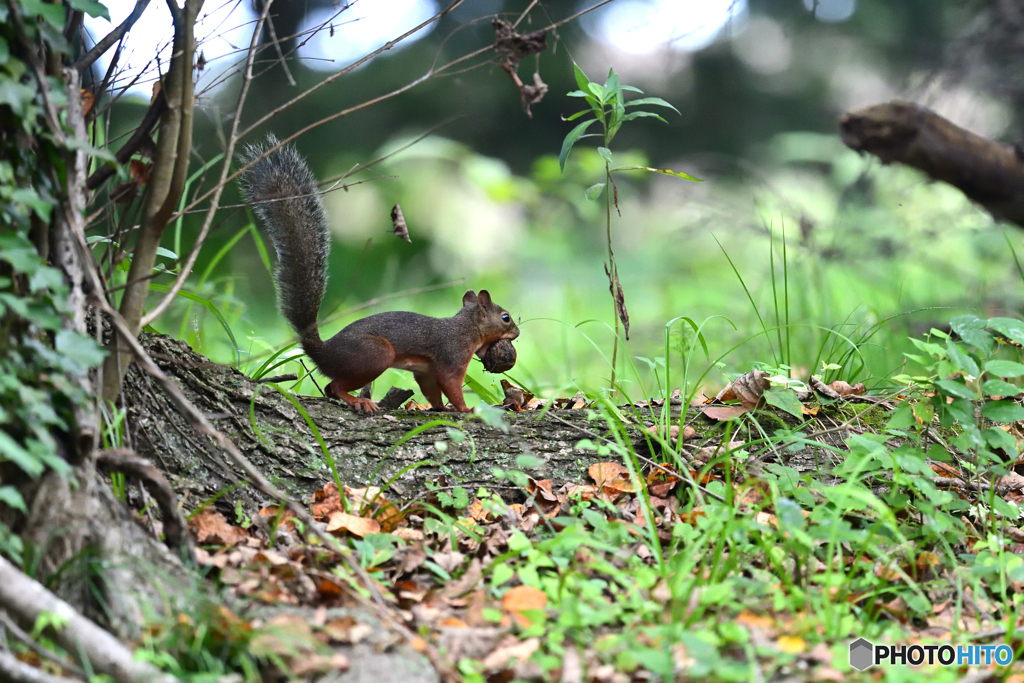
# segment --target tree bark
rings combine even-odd
[[[582,438],[597,442],[610,431],[604,419],[590,419],[591,410],[558,410],[542,417],[537,411],[507,412],[508,432],[460,414],[401,410],[370,416],[357,415],[339,401],[319,397],[295,396],[312,421],[335,462],[343,485],[390,485],[390,499],[412,500],[442,478],[447,486],[461,485],[471,491],[480,486],[515,497],[515,487],[495,475],[495,470],[521,469],[536,479],[590,483],[586,469],[595,462],[620,460],[620,456],[575,448]],[[160,335],[143,334],[140,339],[160,368],[177,382],[189,400],[222,432],[229,436],[267,478],[294,498],[304,501],[333,477],[316,436],[290,400],[272,386],[257,384],[235,369],[214,363],[190,350],[186,344]],[[163,470],[189,510],[215,497],[220,508],[231,512],[238,500],[250,511],[270,501],[244,477],[211,441],[193,430],[149,375],[133,367],[126,377],[124,390],[132,441],[137,454],[148,459]],[[786,464],[801,471],[818,468],[822,454],[806,449],[786,455]],[[436,420],[448,421],[470,437],[457,444],[449,438],[446,425],[434,426],[398,444],[411,430]],[[639,453],[650,453],[639,423],[624,426]],[[701,433],[717,433],[721,424],[700,418],[693,424]],[[517,457],[529,454],[543,463],[534,469],[518,466]],[[844,434],[835,434],[835,444],[842,446]]]
[[[603,420],[588,421],[588,410],[556,410],[561,421],[550,419],[537,420],[537,412],[506,413],[510,433],[455,413],[396,411],[367,417],[353,413],[336,400],[299,395],[296,399],[316,426],[337,467],[342,483],[354,486],[391,484],[392,496],[411,498],[424,491],[426,484],[444,477],[449,485],[503,487],[493,469],[518,469],[516,457],[529,454],[545,461],[542,467],[527,472],[538,479],[551,478],[561,481],[584,479],[590,463],[616,458],[574,448],[590,432],[607,433]],[[311,493],[333,478],[319,443],[304,418],[291,402],[272,386],[257,384],[235,369],[214,363],[190,350],[186,344],[162,336],[143,334],[141,340],[160,367],[177,381],[190,401],[239,446],[268,479],[297,499],[308,501]],[[133,368],[126,377],[124,389],[135,452],[159,465],[190,509],[232,486],[236,487],[222,499],[229,504],[239,499],[251,506],[263,505],[265,496],[247,482],[218,448],[193,431],[148,375]],[[411,429],[441,419],[463,430],[469,438],[457,444],[449,439],[445,424],[433,427],[395,446]],[[443,452],[435,444],[446,441]]]
[[[886,164],[896,162],[919,169],[933,178],[951,184],[991,213],[995,219],[1010,221],[1024,228],[1024,150],[987,139],[963,129],[926,108],[909,102],[893,101],[846,114],[840,120],[843,142],[852,149],[874,155]]]

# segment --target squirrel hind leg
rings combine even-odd
[[[326,363],[317,365],[333,380],[327,385],[325,392],[328,397],[343,400],[357,412],[367,414],[377,412],[378,408],[375,402],[365,395],[353,396],[349,392],[365,388],[394,362],[395,355],[394,348],[387,340],[377,337],[348,340],[343,350],[334,353],[329,347],[325,356]]]

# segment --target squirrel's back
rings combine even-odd
[[[279,308],[305,345],[320,343],[317,321],[318,312],[327,284],[327,260],[330,249],[330,237],[325,209],[319,193],[317,180],[307,163],[291,145],[285,145],[260,160],[241,176],[241,186],[246,201],[264,225],[278,256],[275,272]],[[276,137],[270,134],[264,143],[247,146],[242,162],[247,164],[278,144]]]

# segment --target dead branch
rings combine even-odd
[[[933,178],[952,185],[990,212],[995,219],[1011,221],[1024,228],[1024,150],[987,139],[964,129],[922,106],[902,101],[893,101],[846,114],[840,121],[843,141],[849,148],[876,156],[885,164],[896,162],[919,169]]]
[[[52,662],[73,675],[83,679],[87,676],[82,669],[41,645],[19,626],[12,619],[5,611],[0,611],[0,630],[5,632],[41,658]]]
[[[186,0],[183,8],[173,0],[166,0],[174,21],[174,35],[173,54],[168,74],[161,89],[167,100],[167,108],[161,117],[157,146],[136,242],[127,280],[136,283],[124,289],[119,311],[128,323],[128,334],[137,335],[141,327],[142,316],[149,288],[149,281],[142,278],[152,272],[161,238],[182,193],[190,159],[194,105],[194,81],[192,77],[196,41],[194,35],[195,23],[204,0]],[[132,356],[123,349],[123,340],[114,334],[112,347],[103,367],[103,399],[112,402],[119,396],[121,381]]]
[[[180,557],[184,554],[190,561],[195,562],[195,550],[191,535],[187,531],[186,522],[177,504],[177,497],[164,475],[146,459],[137,456],[129,449],[119,448],[97,452],[97,464],[109,470],[120,472],[139,479],[147,488],[160,510],[166,544]]]
[[[167,101],[162,91],[157,94],[139,125],[129,139],[115,154],[118,164],[124,165],[133,155],[140,150],[145,142],[150,136],[154,127],[164,113],[167,107]],[[87,186],[88,190],[94,190],[116,173],[116,166],[109,164],[103,164],[87,179]]]
[[[136,0],[135,6],[127,18],[118,26],[98,42],[84,55],[71,66],[81,73],[90,66],[113,45],[120,40],[133,27],[149,4],[150,0]]]
[[[32,666],[19,660],[8,651],[0,650],[0,678],[8,683],[81,683],[79,678],[68,678],[49,674],[41,669]]]
[[[268,0],[254,29],[247,58],[241,90],[238,99],[224,156],[221,174],[206,214],[204,222],[186,261],[166,295],[149,313],[142,317],[139,327],[145,327],[157,319],[175,299],[182,288],[196,261],[207,236],[218,208],[225,181],[233,162],[233,153],[239,137],[238,130],[242,112],[253,76],[252,68],[261,31],[274,0]]]
[[[4,558],[0,556],[0,605],[20,624],[34,624],[40,615],[44,613],[61,618],[63,628],[49,630],[48,635],[87,668],[110,676],[119,683],[174,683],[174,677],[163,673],[149,663],[135,660],[130,650],[112,635],[79,613],[40,584],[26,575]]]

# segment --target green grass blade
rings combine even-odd
[[[224,329],[231,341],[236,359],[236,365],[241,363],[239,347],[230,326],[227,321],[216,306],[210,301],[200,296],[182,289],[177,294],[179,297],[199,303],[213,313]],[[165,293],[170,291],[170,287],[161,284],[151,283],[150,288],[151,290]]]

